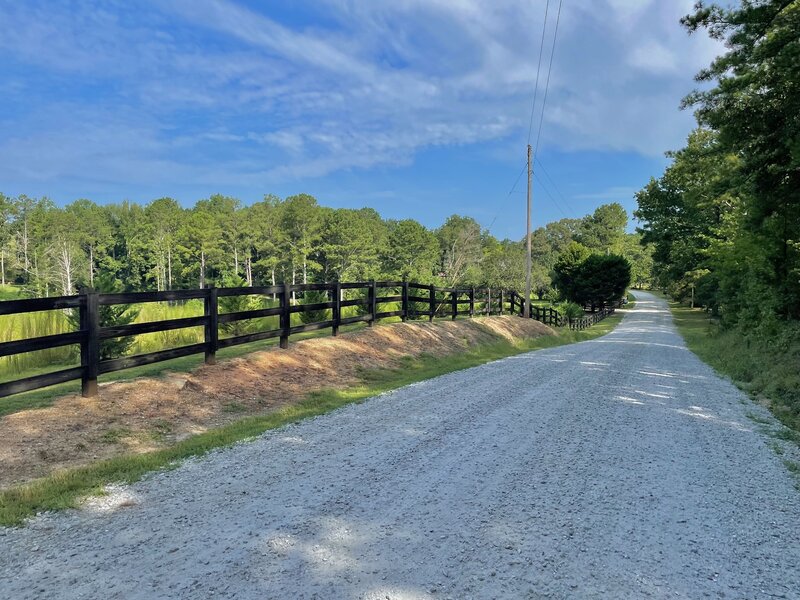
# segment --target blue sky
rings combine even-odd
[[[524,234],[524,176],[513,194],[508,194],[523,167],[545,0],[365,0],[269,1],[197,0],[0,2],[0,191],[7,194],[47,195],[61,205],[84,196],[100,202],[174,197],[186,205],[214,193],[233,195],[250,204],[268,193],[284,196],[305,191],[327,205],[347,207],[373,206],[388,218],[415,218],[433,228],[454,212],[473,216],[497,236],[519,238]],[[694,0],[565,0],[538,156],[551,179],[538,170],[534,198],[535,225],[585,214],[603,202],[618,201],[632,210],[634,192],[665,167],[664,150],[679,148],[693,124],[691,114],[677,110],[681,98],[694,87],[693,75],[721,50],[703,35],[689,37],[678,24]],[[558,1],[551,0],[551,18]]]

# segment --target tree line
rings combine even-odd
[[[668,155],[672,161],[662,176],[653,180],[637,194],[638,210],[634,213],[642,222],[642,239],[654,247],[654,277],[677,298],[694,297],[695,301],[721,316],[724,325],[747,329],[770,328],[777,323],[800,320],[800,106],[800,3],[796,0],[766,0],[727,7],[697,3],[694,12],[682,20],[690,33],[706,28],[712,37],[726,43],[727,51],[696,76],[706,87],[686,97],[683,105],[696,108],[698,128],[692,132],[685,147]]]
[[[144,205],[128,202],[100,205],[83,198],[60,208],[47,198],[11,197],[0,194],[0,283],[20,286],[30,296],[69,295],[86,286],[98,289],[105,287],[129,291],[182,289],[211,286],[243,286],[381,279],[406,280],[447,286],[485,286],[524,290],[525,240],[498,240],[471,217],[452,214],[440,227],[430,230],[414,219],[383,219],[373,208],[351,209],[322,207],[313,196],[301,194],[282,199],[271,195],[248,206],[234,198],[216,194],[186,209],[172,198],[161,198]],[[634,280],[643,285],[649,279],[650,253],[639,245],[639,235],[626,233],[627,214],[619,203],[604,205],[583,219],[564,219],[536,230],[532,237],[535,291],[539,297],[555,296],[553,270],[561,252],[572,242],[579,242],[594,252],[624,254],[634,266]]]

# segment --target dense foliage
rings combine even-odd
[[[573,300],[580,304],[603,308],[624,296],[631,280],[631,270],[629,262],[622,256],[612,254],[606,255],[595,254],[588,257],[580,266],[577,276],[578,285]]]
[[[637,217],[643,221],[642,240],[653,245],[654,271],[658,282],[680,298],[694,292],[696,301],[721,314],[724,325],[772,333],[780,321],[800,320],[800,0],[743,0],[740,5],[725,8],[700,2],[682,22],[691,33],[704,27],[713,38],[725,40],[728,50],[697,76],[710,86],[687,97],[684,104],[695,107],[699,128],[691,134],[686,147],[669,155],[673,161],[661,178],[653,180],[639,193]]]
[[[614,254],[596,254],[579,242],[572,242],[559,256],[554,269],[554,282],[562,296],[570,302],[582,305],[589,305],[593,308],[602,308],[623,297],[631,281],[631,266],[629,261],[622,256]]]
[[[13,283],[34,296],[75,293],[81,286],[94,286],[98,277],[117,282],[126,290],[159,290],[219,286],[382,279],[405,280],[449,286],[483,286],[524,289],[524,245],[522,240],[498,240],[468,216],[451,215],[439,229],[431,230],[414,220],[384,220],[374,209],[335,209],[322,206],[311,196],[302,194],[282,199],[270,195],[248,207],[235,199],[217,194],[186,209],[173,199],[163,197],[143,206],[128,202],[103,206],[82,199],[60,208],[46,198],[10,197],[0,194],[0,284]],[[541,297],[553,290],[552,272],[558,254],[575,239],[595,251],[626,254],[639,268],[639,282],[649,279],[649,252],[639,245],[639,235],[626,234],[627,214],[619,204],[608,204],[583,219],[564,219],[533,232],[534,291]]]

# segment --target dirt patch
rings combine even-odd
[[[146,378],[102,385],[98,397],[89,399],[75,395],[63,397],[47,408],[23,411],[2,417],[0,424],[0,489],[46,475],[57,469],[76,466],[130,452],[146,452],[167,446],[176,441],[250,415],[261,414],[300,400],[310,391],[348,386],[359,382],[361,370],[396,366],[401,358],[426,354],[444,356],[502,339],[514,340],[555,334],[552,330],[538,322],[512,317],[490,317],[482,319],[427,323],[397,323],[326,338],[318,338],[292,343],[288,350],[272,348],[210,366],[203,366],[190,373],[166,373],[160,378]]]

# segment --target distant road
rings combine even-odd
[[[800,494],[791,475],[747,413],[770,417],[690,353],[675,330],[663,300],[639,292],[637,304],[616,331],[594,341],[526,354],[437,378],[265,435],[255,442],[221,451],[117,492],[87,509],[37,518],[27,529],[0,530],[0,598],[27,598],[321,598],[415,599],[420,598],[800,598]]]

